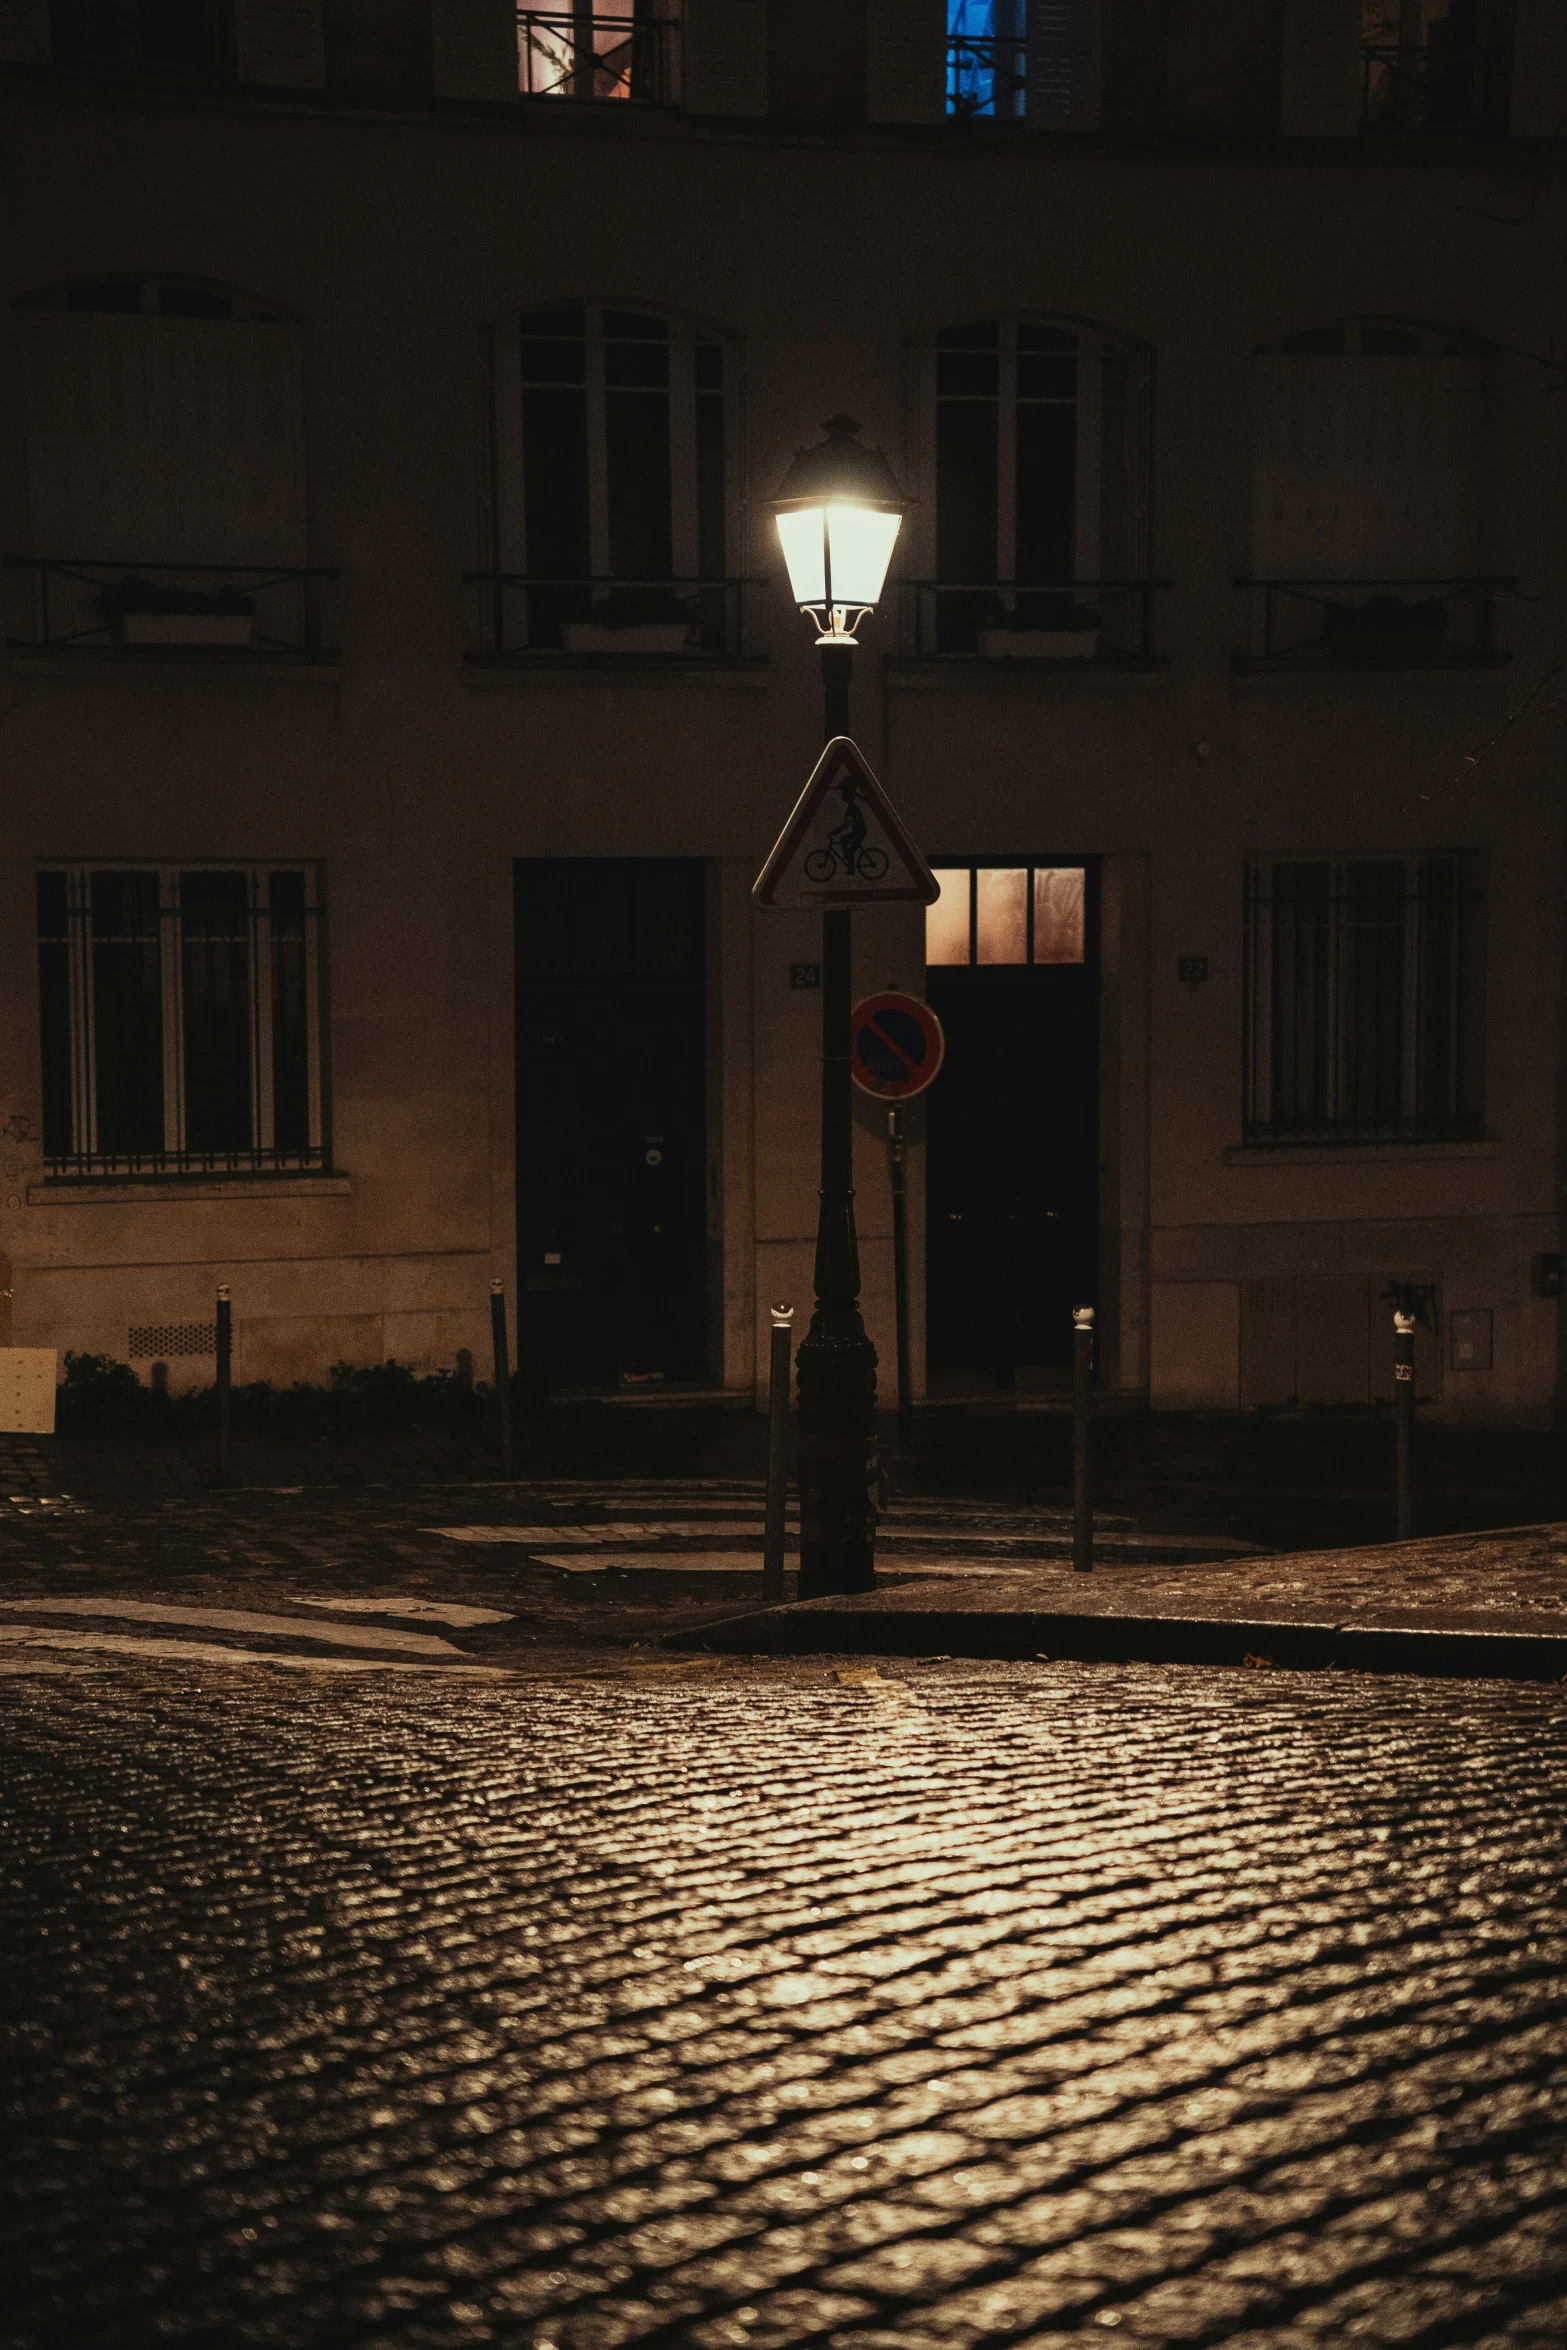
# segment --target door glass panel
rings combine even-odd
[[[1028,960],[1027,936],[1028,868],[979,868],[976,878],[976,961],[981,964],[1025,964]]]
[[[1034,872],[1034,944],[1033,959],[1036,964],[1081,964],[1084,959],[1084,920],[1085,874],[1083,868],[1036,868]]]
[[[969,960],[969,869],[935,869],[934,875],[942,894],[926,911],[926,966],[967,964]]]

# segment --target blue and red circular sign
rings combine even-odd
[[[863,998],[851,1014],[851,1071],[855,1084],[864,1092],[885,1100],[905,1099],[923,1092],[939,1072],[945,1054],[944,1036],[938,1017],[923,1000],[897,990]]]

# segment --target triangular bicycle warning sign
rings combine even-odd
[[[761,906],[843,908],[887,902],[933,903],[940,887],[854,741],[841,735],[827,745],[753,887],[752,897]]]

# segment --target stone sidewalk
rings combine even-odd
[[[1084,1577],[1059,1564],[1038,1564],[1005,1579],[915,1581],[855,1596],[809,1601],[711,1623],[700,1634],[704,1647],[745,1653],[947,1655],[1321,1668],[1560,1681],[1567,1673],[1567,1522],[1356,1549],[1200,1561],[1121,1559]]]

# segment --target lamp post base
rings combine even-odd
[[[799,1485],[801,1504],[801,1560],[797,1593],[802,1600],[875,1589],[874,1552],[878,1466],[876,1419],[876,1355],[856,1306],[842,1308],[819,1307],[797,1353],[799,1408]]]

